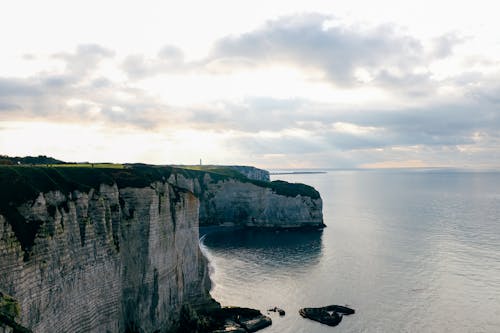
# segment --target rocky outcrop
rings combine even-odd
[[[291,184],[283,182],[252,182],[242,178],[222,177],[208,172],[202,174],[194,175],[174,173],[170,176],[169,181],[196,194],[200,199],[200,225],[231,225],[255,227],[270,227],[285,228],[308,227],[314,228],[324,227],[322,212],[322,201],[319,193],[309,186],[301,184]]]
[[[234,332],[249,333],[255,332],[271,325],[272,321],[270,317],[264,315],[259,311],[254,309],[237,307],[224,307],[211,312],[210,317],[214,320],[219,322],[218,329],[213,330],[212,333]]]
[[[16,299],[19,305],[19,322],[35,332],[143,332],[164,331],[175,326],[181,306],[185,303],[202,307],[213,303],[208,293],[209,280],[205,261],[198,247],[198,218],[199,202],[193,194],[164,182],[156,181],[145,187],[138,188],[104,184],[83,192],[77,190],[67,193],[60,191],[51,191],[39,194],[34,200],[25,202],[16,208],[27,222],[40,224],[32,245],[24,248],[8,220],[0,214],[0,288]]]
[[[346,306],[332,305],[316,308],[303,308],[299,310],[299,314],[303,317],[316,321],[329,326],[336,326],[342,321],[343,315],[350,315],[355,313],[355,310],[350,308]]]

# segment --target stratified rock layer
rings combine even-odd
[[[200,225],[231,225],[257,227],[289,228],[306,227],[324,227],[322,211],[322,200],[315,190],[311,188],[317,196],[293,193],[290,195],[277,193],[269,183],[263,185],[235,178],[218,178],[206,172],[203,177],[187,177],[182,174],[171,174],[169,181],[196,194],[200,199]],[[286,184],[294,189],[295,184]],[[306,185],[298,184],[297,187]]]
[[[0,287],[17,300],[20,306],[20,323],[36,332],[123,332],[129,329],[140,332],[150,332],[172,328],[178,317],[181,305],[186,302],[196,306],[202,306],[211,302],[207,286],[209,282],[205,262],[198,246],[198,218],[199,202],[193,194],[163,182],[154,182],[147,188],[119,188],[115,185],[104,185],[86,192],[74,191],[66,194],[59,191],[43,192],[34,200],[21,205],[18,210],[27,221],[36,221],[41,225],[29,253],[25,253],[6,218],[0,215]]]

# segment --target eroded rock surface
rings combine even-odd
[[[288,195],[278,193],[269,186],[263,186],[238,179],[217,178],[206,172],[203,177],[187,177],[181,174],[171,174],[169,181],[196,194],[200,199],[200,225],[216,225],[285,228],[295,228],[300,227],[319,228],[324,227],[322,211],[322,200],[315,190],[310,188],[314,196],[292,192]],[[306,185],[297,185],[298,188]]]
[[[205,259],[198,248],[198,217],[199,201],[193,194],[164,182],[154,182],[148,188],[119,188],[115,185],[103,185],[87,192],[74,191],[70,193],[55,191],[40,194],[34,201],[24,203],[17,208],[26,221],[36,221],[41,225],[27,256],[6,218],[0,215],[0,286],[20,303],[20,323],[36,332],[123,332],[128,329],[141,332],[150,332],[169,329],[175,324],[182,304],[187,302],[196,306],[203,306],[212,302],[208,292],[209,281]]]

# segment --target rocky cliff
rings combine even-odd
[[[0,297],[0,332],[10,332],[11,320],[20,330],[23,326],[37,332],[166,332],[176,327],[182,306],[188,304],[193,308],[217,307],[208,292],[210,283],[205,259],[198,248],[198,221],[208,224],[236,224],[252,226],[297,227],[323,227],[320,195],[311,187],[280,182],[263,182],[250,179],[236,171],[207,172],[169,167],[129,166],[123,169],[111,169],[67,167],[0,167],[0,295],[9,295]],[[2,310],[4,298],[7,305],[8,313]]]
[[[185,173],[172,173],[168,181],[196,194],[200,199],[200,225],[234,225],[254,227],[292,228],[301,227],[307,227],[314,228],[323,227],[322,202],[320,195],[314,188],[303,184],[291,184],[280,181],[269,182],[257,181],[236,175],[226,176],[220,173],[208,172],[195,172]]]
[[[68,192],[63,190],[69,184],[61,182],[48,187],[61,187],[57,190],[42,191],[34,198],[17,205],[17,210],[23,220],[15,220],[15,215],[4,208],[0,217],[0,289],[14,298],[20,306],[16,321],[36,332],[163,332],[175,325],[182,305],[188,303],[194,306],[203,306],[212,302],[208,292],[208,276],[205,261],[198,247],[198,221],[199,201],[193,194],[162,181],[155,181],[146,186],[133,187],[102,183],[87,190],[77,189]],[[22,233],[20,223],[37,227],[37,231],[32,235]],[[56,176],[50,172],[45,177]]]

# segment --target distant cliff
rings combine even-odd
[[[229,175],[237,178],[243,176],[251,180],[270,182],[270,175],[269,171],[251,166],[244,166],[232,165],[228,166],[216,165],[174,165],[173,167],[179,170],[192,170],[202,172],[204,173],[221,174]]]
[[[262,181],[270,181],[270,175],[269,171],[253,167],[254,166],[226,166],[233,169],[239,172],[245,176],[250,179]]]
[[[0,295],[9,295],[0,297],[0,332],[11,332],[6,329],[10,320],[35,332],[162,332],[176,328],[182,306],[188,304],[194,309],[218,306],[208,293],[210,283],[205,259],[199,250],[198,241],[199,220],[206,224],[235,224],[253,226],[300,227],[305,226],[318,227],[323,226],[319,193],[309,186],[279,182],[266,182],[250,179],[233,169],[225,168],[211,172],[170,167],[130,166],[123,168],[39,167],[0,167]]]
[[[223,169],[206,172],[191,170],[184,170],[172,174],[168,181],[194,193],[200,198],[200,225],[234,225],[254,227],[264,227],[287,228],[306,227],[313,228],[324,227],[322,211],[322,201],[319,193],[312,187],[302,184],[292,184],[281,181],[266,182],[249,179],[244,176],[229,172]]]

